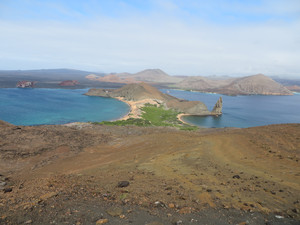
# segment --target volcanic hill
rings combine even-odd
[[[256,75],[239,78],[220,79],[211,79],[204,77],[190,77],[180,82],[175,86],[185,89],[219,93],[229,95],[292,95],[293,93],[285,87],[272,79],[262,74],[258,74]]]
[[[108,82],[127,83],[137,83],[141,82],[156,83],[177,83],[183,80],[183,78],[168,75],[168,74],[163,71],[159,69],[147,69],[134,74],[128,73],[121,73],[109,74],[103,77],[91,74],[91,75],[86,76],[87,79],[104,82]]]

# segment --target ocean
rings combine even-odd
[[[208,116],[189,116],[183,117],[183,120],[189,123],[202,127],[237,127],[241,128],[259,126],[274,124],[291,123],[300,123],[300,94],[296,93],[292,96],[268,96],[260,95],[238,96],[230,96],[215,94],[195,92],[176,90],[171,90],[163,89],[162,91],[178,98],[194,101],[201,101],[206,104],[209,110],[212,110],[219,97],[222,96],[223,100],[223,113],[220,117]]]
[[[129,111],[129,107],[126,103],[110,98],[88,96],[82,95],[88,91],[88,89],[61,89],[15,88],[0,88],[0,119],[15,125],[31,125],[54,124],[63,124],[73,122],[82,122],[95,121],[114,120],[126,115]]]
[[[109,98],[87,96],[83,95],[89,89],[40,89],[36,88],[32,89],[10,88],[0,89],[0,119],[16,125],[63,124],[73,122],[104,121],[114,120],[123,116],[129,112],[129,105],[115,99]],[[237,127],[241,128],[273,124],[290,123],[300,123],[300,95],[296,94],[292,96],[264,96],[260,95],[244,96],[227,96],[223,95],[166,89],[162,89],[161,91],[183,99],[201,101],[205,103],[210,111],[220,96],[223,98],[223,115],[218,117],[210,116],[187,116],[182,118],[187,122],[202,127]]]

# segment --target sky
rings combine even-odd
[[[292,77],[300,78],[300,0],[149,0],[0,0],[0,70],[29,69],[70,68],[99,72],[129,72],[133,73],[150,68],[159,68],[171,75],[225,75],[240,76],[261,73],[271,76]]]

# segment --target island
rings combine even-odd
[[[103,76],[99,76],[92,74],[85,77],[92,81],[116,83],[125,83],[123,84],[146,82],[146,83],[159,85],[168,88],[175,88],[185,90],[190,90],[202,92],[217,93],[227,95],[293,95],[293,93],[286,87],[267,76],[263,74],[258,74],[240,77],[216,76],[171,76],[159,69],[147,69],[134,74],[128,73],[120,73],[110,74]]]
[[[128,104],[131,108],[130,113],[126,116],[121,119],[125,120],[133,118],[141,118],[143,111],[143,107],[148,106],[155,106],[161,108],[165,110],[172,110],[177,113],[177,117],[182,123],[181,117],[186,115],[207,116],[218,116],[222,114],[222,97],[219,98],[212,111],[209,111],[206,105],[199,101],[190,101],[176,98],[176,97],[163,93],[156,88],[146,83],[135,83],[131,84],[128,84],[118,89],[91,89],[84,95],[93,96],[97,96],[115,98],[124,102]]]
[[[60,82],[59,86],[60,85],[61,86],[75,86],[80,83],[76,80],[67,80]]]
[[[30,88],[34,87],[34,85],[38,82],[34,81],[19,81],[16,85],[16,87],[21,88],[29,88],[30,86]]]

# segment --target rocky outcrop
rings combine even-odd
[[[222,111],[223,101],[221,96],[216,103],[212,111],[210,112],[214,115],[221,115],[222,113]]]
[[[130,84],[126,85],[119,89],[91,89],[85,94],[91,96],[97,96],[117,98],[121,98],[127,101],[139,101],[149,99],[151,99],[162,105],[166,108],[170,108],[182,113],[194,115],[220,115],[220,110],[221,112],[220,106],[217,112],[210,112],[207,108],[205,104],[199,101],[190,101],[179,99],[175,97],[161,92],[157,89],[149,84],[143,83],[137,83],[135,84]]]
[[[34,86],[36,82],[37,81],[19,81],[16,86],[17,87],[21,88],[25,88],[32,87],[30,88],[34,87]]]

